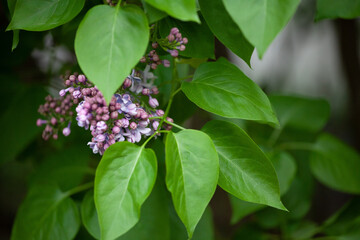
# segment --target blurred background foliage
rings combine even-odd
[[[282,199],[289,212],[285,212],[240,200],[230,196],[219,188],[198,226],[193,239],[360,239],[360,198],[355,195],[360,193],[360,170],[358,153],[348,146],[360,151],[360,104],[359,19],[346,20],[337,18],[354,14],[344,12],[340,14],[325,4],[328,15],[317,13],[315,1],[303,0],[294,18],[275,40],[261,61],[254,51],[250,67],[216,40],[215,49],[216,58],[223,56],[235,63],[267,92],[281,122],[281,129],[276,129],[253,122],[232,120],[243,128],[268,155],[274,166],[279,177]],[[9,239],[16,212],[28,189],[36,183],[57,182],[61,190],[65,191],[94,177],[94,171],[101,157],[92,155],[86,144],[91,134],[73,126],[71,136],[46,142],[41,139],[41,129],[35,123],[38,116],[37,109],[48,93],[57,94],[59,75],[67,70],[79,71],[74,53],[74,40],[77,27],[87,10],[102,1],[90,0],[80,14],[70,22],[47,32],[20,32],[20,41],[17,48],[11,53],[13,33],[4,31],[9,22],[9,13],[6,0],[0,0],[0,76],[2,84],[0,98],[0,125],[2,129],[0,136],[0,214],[1,218],[0,239]],[[157,232],[151,239],[186,239],[186,231],[175,213],[163,182],[164,166],[163,142],[157,141],[151,146],[157,153],[160,164],[160,174],[154,191],[144,205],[140,221],[135,228],[119,239],[149,239],[146,231]],[[176,96],[170,116],[178,123],[183,123],[186,127],[200,129],[206,121],[217,117],[200,110],[181,93]],[[171,80],[171,69],[159,68],[156,73],[159,77],[158,85],[163,98],[160,104],[164,106],[170,90],[166,82]],[[180,77],[186,76],[203,61],[201,53],[197,61],[181,63],[179,71]],[[74,196],[76,204],[94,204],[90,193],[82,193]],[[82,226],[75,239],[94,239]],[[342,158],[355,159],[351,168],[341,165]],[[320,133],[324,129],[350,145],[345,145],[331,135]],[[132,231],[144,232],[143,236],[133,237]],[[339,168],[334,170],[329,161]],[[99,234],[94,228],[93,237]],[[319,6],[325,2],[320,0]]]

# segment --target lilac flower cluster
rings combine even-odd
[[[57,140],[59,130],[62,129],[63,135],[68,136],[71,132],[70,127],[74,116],[76,120],[77,125],[91,131],[92,139],[88,144],[94,153],[98,153],[102,155],[108,147],[116,142],[127,141],[134,143],[140,142],[143,137],[146,137],[158,132],[161,120],[164,115],[164,111],[156,108],[159,106],[158,100],[153,96],[158,94],[159,90],[154,84],[156,77],[151,71],[151,69],[156,69],[158,65],[162,64],[167,68],[171,63],[167,60],[161,60],[155,50],[160,45],[155,42],[152,45],[153,49],[144,57],[139,61],[147,64],[143,71],[133,69],[130,75],[125,79],[122,85],[114,95],[108,106],[102,94],[84,75],[80,75],[76,73],[64,75],[64,82],[65,88],[59,91],[60,98],[56,99],[50,96],[45,99],[46,103],[39,108],[39,113],[43,115],[46,119],[37,119],[37,125],[40,126],[46,124],[42,137],[47,140],[52,136]],[[173,51],[184,50],[187,39],[182,37],[177,28],[173,28],[169,36],[165,39],[158,41],[164,43],[161,47]],[[161,126],[166,130],[171,130],[172,126],[165,123]],[[166,117],[167,122],[173,122],[172,118]],[[174,52],[170,52],[173,57],[177,56]],[[76,117],[73,115],[76,110]]]
[[[71,109],[74,103],[73,102],[70,95],[56,99],[49,95],[45,99],[45,104],[39,106],[38,112],[43,115],[45,119],[37,119],[36,125],[39,126],[46,125],[43,131],[42,135],[43,139],[48,140],[51,136],[55,139],[57,139],[59,130],[63,127],[62,131],[65,136],[67,136],[70,134],[70,130],[71,120],[74,113]]]
[[[161,46],[168,52],[170,53],[172,57],[178,57],[179,53],[178,51],[183,51],[187,48],[186,47],[185,45],[188,43],[188,39],[185,37],[183,37],[178,28],[175,27],[171,29],[169,34],[165,40],[160,41]]]

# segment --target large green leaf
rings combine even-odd
[[[144,148],[128,142],[120,142],[110,146],[105,153],[96,171],[95,184],[95,202],[98,213],[101,232],[101,238],[105,240],[109,239],[113,239],[120,236],[126,232],[138,222],[140,215],[140,207],[149,195],[155,182],[157,171],[157,166],[156,157],[153,150]]]
[[[214,145],[209,137],[205,133],[195,130],[183,130],[177,133],[169,133],[166,140],[166,183],[167,187],[171,193],[175,209],[180,218],[184,224],[187,230],[189,238],[191,238],[196,226],[200,219],[215,191],[218,179],[219,169],[219,163],[217,154]]]
[[[214,52],[215,42],[214,37],[211,31],[208,27],[205,21],[200,24],[192,22],[185,22],[168,17],[162,20],[159,25],[160,35],[164,38],[168,36],[170,31],[173,27],[177,27],[181,33],[183,37],[188,38],[188,42],[184,51],[178,51],[181,56],[196,58],[215,58]]]
[[[341,191],[351,193],[360,193],[360,176],[359,172],[360,166],[360,155],[354,150],[336,138],[328,134],[322,134],[318,139],[314,146],[314,152],[311,157],[311,169],[316,178],[321,182],[331,188]]]
[[[152,192],[141,208],[141,214],[139,222],[129,231],[116,240],[148,240],[150,235],[153,239],[160,240],[170,240],[170,231],[168,210],[167,201],[167,196],[164,184],[160,184],[159,178]],[[100,239],[100,229],[92,191],[89,191],[85,196],[81,207],[82,217],[84,225],[91,235],[97,239]]]
[[[268,158],[246,133],[236,125],[229,122],[217,120],[213,120],[205,125],[202,130],[210,136],[214,143],[219,156],[220,170],[218,183],[220,187],[237,197],[246,201],[268,205],[280,209],[285,209],[280,200],[280,194],[279,185],[275,170]]]
[[[30,31],[43,31],[51,29],[70,21],[72,19],[80,12],[84,5],[85,0],[78,0],[74,1],[70,0],[17,0],[16,3],[14,13],[11,21],[7,29],[9,30],[22,29]]]
[[[144,0],[148,3],[156,8],[157,8],[165,12],[171,16],[175,18],[179,19],[183,21],[194,21],[200,23],[199,16],[198,18],[196,7],[196,1],[194,0],[178,0],[174,1],[164,0]]]
[[[244,119],[270,123],[274,125],[279,124],[273,111],[270,103],[267,97],[261,89],[251,80],[246,76],[235,66],[223,58],[222,58],[215,62],[203,63],[196,71],[192,81],[190,82],[183,82],[182,89],[188,98],[197,105],[205,110],[219,115],[224,117]]]
[[[77,31],[75,41],[75,50],[78,61],[81,68],[87,76],[102,92],[107,102],[109,102],[113,94],[120,86],[132,69],[143,55],[147,47],[149,36],[149,30],[146,16],[141,9],[133,5],[111,7],[107,5],[100,5],[94,7],[88,11],[81,23]]]
[[[304,130],[312,132],[316,132],[322,129],[326,123],[329,117],[330,111],[330,107],[327,101],[322,99],[313,99],[301,97],[293,96],[287,96],[273,95],[269,97],[270,101],[274,108],[278,118],[280,122],[281,128],[287,127],[300,130]]]
[[[355,18],[360,16],[360,0],[317,0],[317,9],[316,20],[319,20],[329,18],[343,18],[348,19]]]
[[[292,156],[285,152],[277,152],[279,153],[269,155],[270,160],[274,166],[277,176],[279,180],[280,191],[280,195],[284,195],[288,190],[295,176],[296,172],[296,165],[295,161]],[[239,199],[232,196],[230,196],[230,202],[233,210],[232,215],[231,221],[233,224],[237,222],[246,216],[259,210],[264,208],[265,205],[248,202]]]
[[[255,1],[241,0],[223,0],[226,9],[235,22],[240,28],[245,36],[256,48],[260,57],[262,57],[268,47],[277,35],[285,26],[294,14],[297,7],[301,0],[259,0]]]
[[[60,191],[55,184],[43,184],[32,187],[18,211],[13,228],[11,239],[14,240],[22,240],[27,239],[46,240],[50,239],[55,240],[70,240],[74,238],[80,226],[80,218],[77,207],[71,198],[69,198],[68,194]]]
[[[232,19],[226,10],[223,4],[222,0],[199,0],[199,2],[202,14],[205,19],[211,30],[220,41],[233,52],[245,61],[250,66],[250,61],[254,48],[247,40],[242,33],[240,29]]]

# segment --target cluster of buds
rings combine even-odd
[[[159,44],[156,42],[152,43],[152,50],[139,61],[147,64],[143,71],[133,69],[130,75],[125,79],[122,85],[114,95],[108,106],[101,92],[83,75],[75,73],[71,75],[69,74],[63,77],[65,88],[59,91],[60,97],[56,99],[50,96],[45,97],[46,103],[39,108],[39,113],[43,115],[46,119],[37,119],[37,125],[40,126],[46,124],[42,137],[47,140],[52,136],[57,140],[59,130],[62,129],[63,135],[67,136],[71,133],[70,126],[74,116],[74,111],[76,111],[76,119],[77,125],[91,131],[92,139],[88,144],[94,153],[98,153],[102,155],[108,147],[116,142],[127,141],[134,143],[140,142],[142,138],[154,134],[159,135],[160,125],[161,119],[164,118],[164,111],[156,108],[159,106],[158,100],[153,96],[158,94],[159,90],[154,84],[156,77],[151,71],[151,69],[156,69],[158,65],[162,64],[166,67],[170,67],[170,61],[166,60],[161,60],[155,49],[160,45],[174,57],[178,56],[178,50],[183,51],[188,40],[182,37],[177,28],[172,28],[169,35],[166,39],[158,39]],[[173,126],[165,122],[172,123],[172,119],[168,117],[161,127],[170,131]],[[114,1],[108,1],[110,5]]]
[[[159,56],[154,49],[155,49],[159,46],[158,45],[157,43],[153,43],[152,46],[153,50],[150,51],[147,55],[142,57],[140,60],[141,63],[145,63],[151,67],[152,69],[156,69],[158,65],[159,65],[163,64],[165,67],[169,67],[170,65],[170,61],[165,59],[166,60],[161,60]]]
[[[185,37],[183,37],[178,28],[175,27],[171,29],[169,34],[165,40],[160,40],[159,42],[162,47],[168,52],[170,53],[172,57],[178,57],[179,53],[178,51],[183,51],[187,48],[186,47],[185,45],[188,43],[188,39]]]
[[[46,103],[40,107],[39,112],[50,119],[46,120],[39,119],[37,125],[47,124],[43,134],[43,139],[48,140],[52,133],[57,140],[57,129],[58,123],[62,123],[68,120],[68,124],[63,130],[63,134],[67,137],[70,133],[70,126],[73,115],[74,115],[70,108],[74,105],[76,112],[76,121],[79,126],[91,130],[92,138],[88,144],[94,153],[98,153],[102,155],[108,147],[116,142],[123,141],[128,141],[133,143],[140,142],[143,136],[148,136],[154,133],[158,130],[160,122],[159,117],[164,116],[164,111],[160,109],[156,109],[159,105],[158,100],[153,96],[159,93],[158,89],[153,84],[156,77],[150,71],[150,67],[148,64],[144,71],[137,71],[133,70],[131,75],[126,78],[122,86],[112,98],[108,106],[102,94],[102,93],[86,79],[85,75],[80,75],[74,74],[66,77],[64,82],[67,88],[60,90],[60,99],[56,100],[49,95],[46,99]],[[164,129],[170,130],[172,126],[167,124],[163,124]],[[172,118],[167,118],[168,121],[172,122]]]
[[[37,119],[37,126],[47,125],[43,131],[42,135],[43,139],[48,140],[51,136],[55,139],[57,139],[59,130],[62,128],[62,133],[67,137],[70,133],[70,129],[71,121],[73,114],[72,107],[74,103],[73,103],[71,95],[67,95],[67,96],[56,99],[49,95],[45,99],[45,104],[39,106],[38,112],[44,116],[44,119]]]

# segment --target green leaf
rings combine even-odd
[[[203,63],[196,71],[192,81],[190,82],[183,82],[182,86],[182,90],[189,99],[201,108],[205,110],[219,115],[224,117],[233,118],[238,118],[262,122],[266,122],[274,125],[278,125],[277,119],[273,111],[270,103],[267,97],[261,89],[251,80],[246,76],[235,66],[223,58],[221,58],[216,62]]]
[[[360,169],[360,157],[357,152],[336,138],[328,134],[321,134],[314,146],[314,152],[311,157],[311,169],[316,178],[325,185],[336,190],[350,193],[359,194],[360,192],[360,175],[358,170]]]
[[[295,12],[300,0],[260,0],[256,1],[238,0],[222,0],[228,12],[250,43],[255,46],[260,57],[261,58],[270,44],[289,21]]]
[[[85,0],[78,0],[74,1],[70,0],[30,0],[32,1],[24,0],[17,0],[16,3],[14,13],[11,21],[7,29],[8,30],[22,29],[30,31],[43,31],[51,29],[61,25],[71,20],[80,12],[84,5]]]
[[[100,5],[94,7],[88,11],[81,23],[77,31],[75,41],[75,50],[78,61],[81,68],[87,76],[100,90],[103,94],[107,102],[109,102],[114,93],[121,85],[132,69],[143,55],[147,47],[149,36],[149,30],[146,16],[141,9],[133,5],[127,5],[123,7],[111,7],[107,5]],[[98,40],[101,35],[101,41]]]
[[[201,11],[208,25],[211,30],[220,41],[233,52],[241,58],[250,66],[250,61],[254,48],[247,40],[244,36],[240,29],[232,19],[226,10],[222,1],[220,0],[199,0]]]
[[[360,16],[360,0],[317,0],[317,7],[316,20],[320,20],[330,18],[339,18],[350,19],[355,18]]]
[[[141,209],[141,214],[139,222],[129,231],[116,240],[147,240],[151,235],[153,239],[160,240],[170,240],[170,232],[169,217],[167,201],[167,193],[165,189],[165,185],[160,182],[158,178],[153,190],[148,199],[146,200]],[[100,240],[100,229],[92,191],[89,191],[84,198],[81,208],[83,222],[86,228],[93,237]]]
[[[280,196],[279,185],[275,170],[267,157],[261,150],[243,130],[234,124],[229,122],[217,120],[213,120],[205,125],[202,130],[210,136],[214,143],[219,156],[220,170],[218,183],[220,187],[238,198],[246,201],[268,205],[279,209],[286,210],[280,200]]]
[[[184,37],[188,38],[188,42],[184,51],[179,51],[179,54],[182,56],[194,58],[215,58],[214,51],[215,46],[215,42],[214,37],[211,31],[208,27],[205,21],[200,24],[192,22],[184,22],[168,17],[159,22],[159,28],[160,34],[162,38],[166,38],[169,34],[171,28],[176,27],[178,28],[182,35]]]
[[[101,232],[101,240],[113,239],[120,236],[129,230],[138,222],[140,215],[140,210],[141,206],[149,195],[155,183],[157,171],[157,166],[156,157],[153,150],[144,148],[128,142],[120,142],[110,146],[105,153],[96,171],[95,184],[95,202],[98,213]]]
[[[167,16],[167,14],[166,13],[155,8],[145,2],[145,0],[142,0],[142,3],[146,14],[148,18],[149,24],[155,23],[156,22]]]
[[[183,21],[193,21],[199,23],[200,23],[199,16],[198,18],[196,7],[196,1],[194,0],[178,0],[174,1],[164,0],[144,0],[148,3],[156,8],[157,8],[165,12],[171,16],[175,18],[179,19]]]
[[[96,211],[94,199],[94,191],[90,189],[85,195],[80,207],[81,211],[81,216],[83,224],[87,231],[96,239],[100,239],[100,228],[98,220],[98,216]]]
[[[74,202],[67,193],[61,192],[54,184],[44,184],[40,185],[37,185],[30,189],[28,194],[18,211],[12,231],[11,239],[14,240],[35,239],[40,240],[46,240],[50,239],[55,240],[70,240],[74,238],[80,226],[80,218],[76,204]]]
[[[166,183],[167,187],[171,193],[176,212],[184,224],[187,230],[189,238],[192,237],[194,230],[214,193],[217,185],[219,170],[219,166],[218,157],[214,145],[209,137],[205,133],[195,130],[183,130],[177,133],[169,133],[166,139]]]
[[[279,181],[280,191],[280,195],[283,195],[288,191],[295,176],[297,167],[294,158],[289,154],[285,152],[278,152],[278,153],[268,156],[271,161],[275,169]]]
[[[327,121],[329,117],[330,111],[330,107],[327,101],[322,99],[315,99],[293,96],[287,96],[273,95],[269,97],[270,101],[274,108],[280,122],[281,129],[286,127],[313,132],[319,131],[323,128]]]
[[[14,29],[13,34],[12,51],[16,48],[19,42],[19,33],[20,31],[19,30],[15,30]],[[11,18],[12,17],[15,9],[15,7],[17,0],[7,0],[9,10],[10,14]]]

